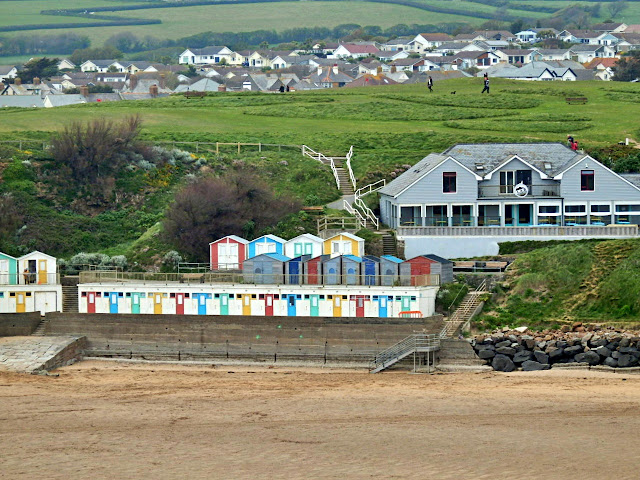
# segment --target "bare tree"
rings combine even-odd
[[[608,3],[607,8],[609,11],[612,17],[615,17],[624,10],[628,8],[628,3],[624,0],[619,0],[619,1]]]

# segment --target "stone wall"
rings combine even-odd
[[[368,363],[374,355],[416,331],[431,333],[437,333],[443,324],[440,316],[428,319],[289,317],[197,316],[77,314],[48,314],[47,334],[60,335],[81,335],[87,337],[86,355],[175,360],[221,358],[261,360],[275,362],[283,360],[301,360],[325,363],[336,362],[349,362]]]
[[[32,334],[41,321],[41,316],[39,312],[33,312],[30,313],[0,314],[0,337],[13,336],[27,336]]]

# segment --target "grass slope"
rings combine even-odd
[[[575,320],[600,322],[631,321],[640,321],[640,239],[568,242],[564,244],[537,249],[519,256],[515,262],[495,301],[487,305],[485,312],[476,322],[476,326],[487,329],[505,325],[514,326],[525,324],[540,326]]]

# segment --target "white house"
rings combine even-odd
[[[524,30],[515,34],[517,38],[520,43],[535,43],[538,41],[537,32],[536,32],[532,30]]]
[[[116,60],[111,59],[109,60],[88,60],[81,64],[80,68],[82,72],[94,72],[105,73],[112,67],[118,72],[126,72],[126,66]]]
[[[61,70],[70,70],[75,69],[76,65],[67,59],[62,59],[58,64],[58,69]]]
[[[14,78],[16,77],[17,73],[17,69],[15,66],[11,65],[1,65],[0,68],[0,82],[5,79]]]
[[[362,58],[366,57],[370,55],[378,55],[380,51],[375,45],[371,44],[342,44],[334,50],[333,56],[337,58]]]
[[[312,259],[323,254],[323,246],[324,240],[321,238],[311,234],[302,234],[286,242],[284,246],[284,255],[290,258],[294,258],[303,255],[310,255]]]
[[[452,37],[444,33],[425,33],[421,34],[418,34],[409,45],[408,50],[420,53],[431,50],[445,43],[452,41]]]
[[[208,46],[200,49],[188,48],[179,55],[179,64],[195,65],[221,63],[223,60],[229,64],[240,64],[243,62],[238,60],[238,55],[227,47],[225,46]]]

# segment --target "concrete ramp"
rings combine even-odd
[[[23,337],[0,337],[0,370],[24,373],[33,373],[51,370],[66,365],[82,356],[86,342],[86,338],[77,336]]]

